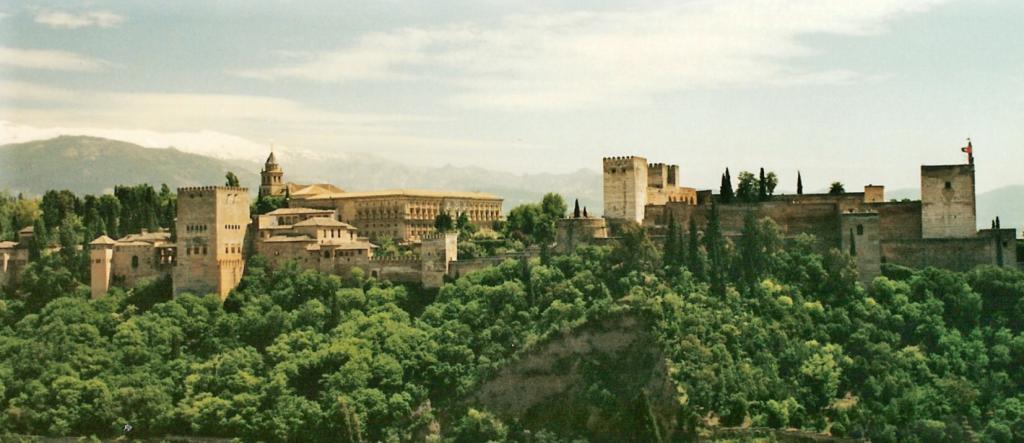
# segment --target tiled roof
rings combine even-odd
[[[393,189],[389,190],[384,190],[357,192],[327,193],[306,197],[310,200],[344,199],[357,198],[388,197],[417,197],[440,198],[456,198],[490,200],[501,200],[501,198],[489,193],[475,192],[454,191],[411,189]]]
[[[297,227],[302,226],[319,226],[342,227],[349,229],[355,229],[353,226],[336,220],[332,218],[322,217],[316,217],[301,221],[293,225]]]

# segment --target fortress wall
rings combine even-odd
[[[667,188],[648,188],[647,193],[647,205],[663,205],[669,202],[688,202],[695,205],[697,201],[697,192],[695,188],[679,187],[669,187]]]
[[[156,247],[148,245],[115,245],[111,261],[111,269],[112,279],[125,288],[132,288],[141,280],[146,278],[157,277],[170,272],[170,267],[159,263]],[[132,266],[133,257],[137,257],[137,266]]]
[[[946,238],[906,240],[888,240],[881,243],[884,262],[916,268],[922,268],[930,266],[959,271],[967,271],[979,265],[997,264],[996,238],[991,234],[984,234],[973,237],[952,239]],[[1016,235],[1014,230],[1003,230],[1011,233],[1003,233],[1003,266],[1016,266],[1016,248],[1010,238]]]
[[[467,275],[469,273],[499,265],[506,260],[515,259],[514,257],[502,256],[496,257],[484,257],[458,261],[450,263],[449,272],[449,276],[456,278]]]
[[[605,219],[596,217],[590,217],[584,218],[565,218],[556,220],[556,251],[560,253],[567,253],[575,250],[576,245],[590,243],[592,239],[599,238],[607,238],[608,234],[608,227]]]
[[[871,210],[878,212],[880,220],[880,232],[883,240],[916,239],[922,238],[921,217],[921,201],[913,201],[909,202],[891,202],[868,205]]]
[[[865,194],[862,192],[851,192],[837,195],[833,194],[813,194],[791,195],[784,195],[774,196],[771,201],[772,203],[781,202],[786,202],[796,204],[836,204],[841,212],[857,211],[863,208],[865,201]]]
[[[838,212],[834,203],[820,203],[792,204],[788,202],[771,201],[762,203],[744,204],[720,204],[718,207],[723,233],[728,236],[737,236],[742,232],[743,222],[747,212],[754,211],[757,218],[769,217],[778,224],[783,235],[789,237],[804,233],[813,235],[825,246],[840,246]],[[688,228],[689,220],[691,216],[701,230],[705,226],[711,209],[710,205],[692,205],[680,203],[669,203],[659,211],[654,205],[647,208],[651,216],[643,225],[650,227],[666,223],[670,212],[685,232]]]

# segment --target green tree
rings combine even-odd
[[[232,171],[228,171],[225,176],[225,186],[230,187],[240,187],[239,179]]]
[[[692,272],[694,276],[700,279],[704,279],[704,264],[700,252],[700,240],[696,222],[692,216],[689,218],[687,254],[686,254],[688,269]]]
[[[680,229],[673,216],[669,213],[665,237],[663,245],[663,260],[666,266],[680,266],[683,262],[683,258],[680,253],[684,251],[681,245],[681,238]]]
[[[773,196],[775,191],[778,184],[778,175],[774,172],[768,172],[768,173],[763,180],[764,185],[766,189],[767,196]]]
[[[450,213],[446,211],[441,211],[435,218],[434,222],[434,226],[437,232],[443,233],[450,232],[455,230],[455,223]]]
[[[722,175],[722,181],[719,194],[721,198],[723,203],[731,203],[734,198],[734,194],[731,177],[728,167]]]
[[[552,220],[556,220],[564,217],[568,208],[562,196],[556,193],[548,193],[543,196],[541,203],[541,210],[542,214]]]
[[[739,201],[748,203],[760,200],[758,190],[760,185],[759,181],[755,175],[747,171],[741,171],[738,177],[738,184],[736,190],[736,197]]]
[[[840,182],[836,181],[831,183],[829,190],[829,194],[836,195],[840,195],[845,193],[845,186]]]
[[[703,240],[704,246],[708,259],[708,265],[707,274],[708,274],[712,292],[716,295],[724,295],[725,289],[727,270],[727,259],[726,254],[725,239],[721,229],[719,213],[717,205],[712,204],[707,224],[704,231]]]

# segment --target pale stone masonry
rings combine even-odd
[[[166,231],[128,235],[117,240],[102,235],[90,244],[92,297],[104,295],[112,286],[131,287],[146,279],[172,276],[174,296],[185,293],[216,294],[223,300],[242,278],[247,258],[256,253],[267,258],[269,267],[275,268],[293,261],[300,267],[344,276],[358,268],[371,277],[434,288],[441,285],[457,258],[457,233],[435,233],[434,217],[445,211],[455,217],[464,213],[475,223],[486,229],[501,218],[501,199],[490,194],[446,191],[404,190],[349,193],[331,184],[300,185],[283,181],[283,171],[272,152],[261,171],[260,196],[288,196],[291,206],[251,218],[249,191],[244,188],[215,186],[178,188],[174,236]],[[369,237],[390,238],[412,245],[416,254],[402,257],[378,257]],[[4,266],[15,267],[26,248],[0,244]],[[32,237],[29,228],[23,236]]]
[[[283,171],[272,152],[267,160],[261,173],[261,195],[287,195],[292,208],[310,208],[334,210],[339,220],[359,228],[362,235],[374,240],[389,238],[397,242],[419,242],[422,236],[433,233],[435,217],[447,211],[454,219],[464,212],[472,223],[484,230],[490,230],[493,224],[501,219],[502,199],[489,193],[411,189],[402,189],[350,192],[329,184],[299,184],[283,182]]]
[[[181,188],[177,191],[177,216],[175,224],[177,252],[177,261],[173,269],[174,295],[189,292],[200,294],[215,293],[223,299],[236,286],[244,271],[246,235],[250,221],[250,200],[247,188],[233,187],[209,186]]]

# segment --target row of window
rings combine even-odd
[[[190,233],[203,232],[207,231],[207,225],[189,224],[187,225],[186,226],[186,232]]]
[[[242,226],[240,225],[230,224],[226,224],[225,227],[225,229],[230,230],[238,230],[242,229]]]

